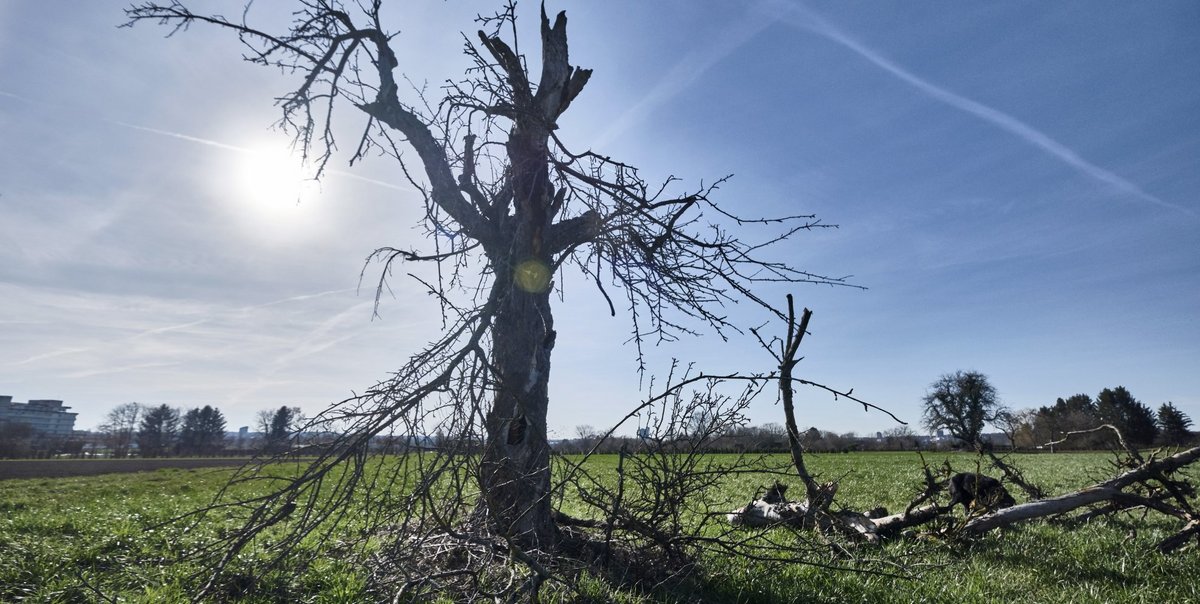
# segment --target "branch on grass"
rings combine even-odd
[[[1158,461],[1149,462],[1109,480],[1075,492],[1011,507],[972,520],[963,528],[967,535],[979,535],[998,528],[1033,519],[1057,515],[1083,506],[1129,496],[1121,490],[1160,474],[1169,474],[1200,459],[1200,446]]]

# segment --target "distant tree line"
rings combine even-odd
[[[46,458],[58,455],[79,455],[85,444],[83,439],[75,435],[51,435],[36,431],[29,424],[21,422],[0,421],[0,459],[11,458]]]
[[[249,448],[270,452],[282,451],[299,426],[302,416],[298,407],[283,406],[276,410],[263,410],[258,413],[258,428],[262,437],[251,443],[230,443],[226,437],[227,421],[220,410],[210,405],[183,410],[163,404],[157,406],[131,402],[112,409],[98,430],[109,454],[114,457],[127,457],[135,454],[141,457],[191,456],[207,456],[223,454]]]
[[[1078,394],[1065,398],[1058,398],[1054,404],[1024,411],[1017,415],[1013,424],[1013,439],[1017,446],[1025,448],[1035,447],[1062,440],[1068,433],[1085,431],[1104,424],[1116,426],[1132,446],[1183,446],[1197,441],[1197,435],[1191,431],[1192,420],[1171,402],[1162,403],[1156,410],[1134,398],[1125,387],[1104,388],[1094,399],[1086,394]],[[1113,434],[1104,432],[1074,435],[1055,446],[1062,449],[1101,448],[1113,444]]]
[[[1105,425],[1115,427],[1128,444],[1135,447],[1188,445],[1198,439],[1190,430],[1193,421],[1171,402],[1162,403],[1157,411],[1137,400],[1124,386],[1103,389],[1094,399],[1087,394],[1077,394],[1065,399],[1059,397],[1053,405],[1016,412],[1001,404],[996,390],[983,373],[958,371],[943,376],[931,384],[924,399],[923,420],[929,430],[944,430],[968,447],[983,450],[986,446],[981,437],[984,426],[990,424],[1002,430],[1016,449],[1090,449],[1111,447],[1117,444],[1117,436],[1110,430],[1096,430]]]
[[[226,420],[220,410],[210,405],[189,409],[185,411],[163,404],[155,406],[132,402],[115,407],[107,414],[105,422],[99,426],[98,432],[112,457],[127,457],[135,453],[140,457],[191,456],[219,455],[225,448]]]
[[[930,447],[928,440],[919,436],[906,424],[872,435],[864,436],[854,432],[837,433],[812,427],[802,432],[800,438],[805,450],[816,453],[843,453],[855,451],[884,450],[892,451],[913,450]],[[715,453],[788,453],[788,445],[785,426],[778,423],[767,423],[760,426],[748,425],[733,427],[705,440],[705,451]],[[575,437],[558,441],[554,447],[555,452],[562,454],[599,453],[615,453],[623,449],[634,453],[645,448],[646,443],[639,437],[612,437],[602,440],[603,432],[589,425],[577,426]],[[678,437],[683,441],[689,435],[681,433]]]
[[[1105,424],[1116,426],[1132,446],[1181,446],[1200,441],[1191,429],[1194,421],[1169,401],[1154,409],[1134,398],[1125,387],[1105,388],[1094,398],[1084,393],[1057,399],[1054,404],[1015,412],[1002,405],[986,377],[978,372],[955,372],[934,381],[924,399],[923,424],[932,432],[945,428],[952,439],[933,442],[904,425],[868,436],[809,428],[799,435],[806,451],[821,453],[872,450],[912,450],[985,444],[982,432],[986,423],[1002,431],[1013,448],[1024,450],[1072,450],[1106,448],[1116,445],[1112,432],[1101,431],[1065,437],[1072,432],[1083,432]],[[220,410],[210,405],[183,410],[166,405],[149,405],[133,402],[113,407],[98,430],[100,442],[112,457],[206,456],[250,451],[274,454],[289,451],[304,420],[300,408],[292,406],[261,410],[256,415],[256,437],[250,442],[229,443],[226,437],[226,420]],[[0,458],[82,455],[86,443],[84,438],[41,435],[25,424],[0,422]],[[735,426],[708,440],[705,447],[713,452],[788,452],[786,429],[779,423]],[[645,444],[638,437],[612,437],[602,440],[603,432],[584,424],[577,427],[575,437],[558,441],[553,448],[559,453],[637,451]],[[427,437],[434,446],[447,437]]]
[[[923,400],[923,425],[932,433],[944,433],[946,438],[934,439],[916,434],[910,426],[902,425],[871,436],[861,436],[853,432],[839,433],[810,428],[799,434],[805,451],[819,453],[876,450],[905,450],[959,448],[984,451],[996,448],[1001,441],[1005,447],[1027,450],[1102,449],[1116,446],[1115,434],[1108,430],[1072,435],[1108,424],[1117,428],[1129,444],[1136,447],[1188,445],[1200,441],[1196,433],[1190,431],[1193,421],[1171,402],[1163,403],[1156,411],[1136,399],[1122,386],[1103,389],[1095,398],[1082,394],[1059,399],[1052,405],[1016,412],[1001,404],[996,390],[982,372],[960,371],[944,375],[932,384]],[[776,422],[760,426],[744,425],[730,428],[705,440],[706,451],[717,452],[787,453],[788,443],[785,428]],[[603,437],[603,432],[588,425],[577,426],[575,437],[558,441],[553,448],[561,454],[596,453],[614,453],[623,449],[636,452],[646,445],[637,437]],[[998,433],[984,434],[987,425],[994,426]]]

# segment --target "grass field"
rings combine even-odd
[[[929,542],[904,562],[921,571],[918,577],[906,579],[793,565],[765,570],[757,563],[733,559],[707,560],[705,580],[689,593],[622,595],[618,599],[633,602],[684,601],[739,602],[1134,602],[1173,603],[1200,602],[1200,556],[1194,548],[1165,557],[1151,551],[1152,544],[1179,528],[1172,522],[1138,516],[1119,517],[1069,529],[1050,523],[1037,523],[991,534],[970,545]],[[170,562],[188,547],[227,528],[216,521],[185,534],[147,528],[207,502],[231,473],[227,468],[84,477],[0,481],[0,602],[89,602],[117,598],[124,602],[186,602],[184,589],[194,568]],[[882,504],[893,510],[905,504],[920,486],[920,461],[911,452],[813,455],[809,465],[825,479],[840,480],[839,503],[860,510]],[[244,601],[277,602],[357,602],[377,599],[364,591],[364,571],[349,558],[324,558],[304,567],[283,568],[259,580],[260,595]],[[1015,457],[1030,478],[1054,494],[1077,488],[1107,475],[1107,456],[1100,454],[1057,454]],[[764,476],[740,476],[715,486],[740,503],[771,478]],[[937,464],[948,458],[957,470],[971,470],[975,461],[968,455],[942,454],[928,460]],[[593,461],[599,471],[614,467],[614,459],[601,457]],[[885,546],[880,555],[898,555],[903,544]]]
[[[247,460],[243,458],[164,458],[142,459],[63,459],[41,460],[0,460],[0,479],[90,476],[105,474],[152,471],[170,468],[181,468],[185,469],[240,466]]]

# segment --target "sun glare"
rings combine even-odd
[[[235,201],[239,213],[248,219],[249,225],[262,239],[292,238],[311,228],[315,222],[317,187],[298,155],[284,148],[259,146],[245,152],[237,158],[237,184],[235,188]]]

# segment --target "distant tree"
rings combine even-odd
[[[1113,389],[1103,389],[1096,399],[1097,414],[1102,422],[1116,426],[1130,443],[1136,446],[1145,446],[1153,443],[1158,435],[1158,428],[1153,410],[1146,405],[1138,401],[1121,385]]]
[[[221,412],[212,406],[207,405],[202,408],[193,408],[185,413],[180,431],[180,448],[182,453],[197,455],[211,455],[219,452],[223,446],[225,433],[226,422]]]
[[[811,447],[822,438],[822,434],[820,430],[815,427],[811,427],[803,433],[801,437],[801,441],[804,446]]]
[[[1058,398],[1054,405],[1039,408],[1031,420],[1033,424],[1027,429],[1034,446],[1061,440],[1066,433],[1091,429],[1103,423],[1098,415],[1096,405],[1090,396],[1085,394],[1077,394],[1066,398]],[[1109,435],[1098,433],[1076,436],[1056,446],[1063,448],[1092,448],[1104,445]]]
[[[1010,436],[1014,448],[1031,449],[1047,441],[1038,441],[1035,432],[1037,423],[1038,411],[1032,408],[1008,412],[1001,422],[1006,424],[1005,430]]]
[[[33,428],[27,423],[3,421],[0,425],[0,458],[13,458],[28,457],[32,451]]]
[[[1157,412],[1157,424],[1160,430],[1159,440],[1164,444],[1173,445],[1180,445],[1190,442],[1192,435],[1189,429],[1192,424],[1192,420],[1169,401],[1160,406]]]
[[[996,421],[1004,408],[999,402],[997,392],[983,373],[958,371],[943,376],[931,384],[924,398],[923,423],[931,431],[944,428],[951,435],[978,450],[983,450],[982,434],[985,423]]]
[[[886,430],[882,432],[883,442],[883,447],[888,450],[906,450],[916,448],[917,443],[916,434],[909,425],[900,425]]]
[[[124,457],[128,456],[135,440],[143,408],[139,403],[131,402],[116,407],[109,411],[104,422],[99,426],[99,430],[114,457]]]
[[[255,423],[256,431],[260,433],[264,438],[270,433],[272,422],[277,411],[274,409],[262,409],[257,412],[255,416]]]
[[[279,409],[270,414],[270,420],[265,431],[266,447],[269,451],[278,451],[284,449],[293,432],[297,429],[301,418],[301,412],[299,407],[281,406]]]
[[[168,454],[173,450],[179,431],[179,411],[164,404],[144,411],[136,437],[140,452],[143,457],[156,457]]]

